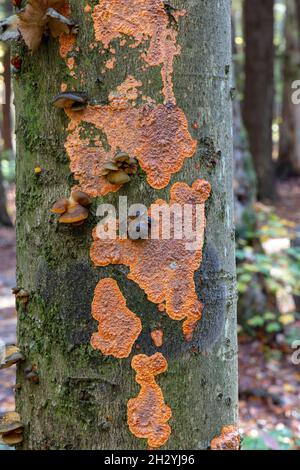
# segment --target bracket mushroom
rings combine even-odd
[[[88,217],[89,212],[87,208],[91,203],[91,200],[87,194],[77,189],[72,189],[71,195],[69,199],[64,198],[57,201],[52,207],[51,212],[60,215],[60,218],[58,219],[59,223],[77,225],[81,225]]]
[[[12,289],[12,293],[14,294],[16,298],[25,309],[26,309],[27,303],[28,305],[30,295],[29,292],[22,288],[16,287]]]
[[[0,418],[0,443],[1,441],[5,444],[11,446],[21,443],[23,440],[23,432],[24,426],[22,422],[19,414],[15,412],[8,412]]]
[[[15,40],[19,39],[21,35],[17,28],[17,15],[13,15],[7,18],[6,18],[0,22],[0,41],[6,42],[8,41]]]
[[[52,103],[56,108],[65,109],[70,109],[73,111],[80,111],[86,108],[88,101],[88,97],[87,93],[83,92],[76,92],[70,91],[72,92],[64,92],[60,93],[54,97]]]
[[[137,172],[137,162],[134,157],[130,157],[126,152],[118,152],[111,161],[105,162],[102,168],[101,175],[105,177],[111,184],[124,184],[130,181],[130,176]]]
[[[3,357],[0,356],[0,370],[3,369],[8,368],[19,362],[24,361],[25,358],[18,347],[14,345],[5,345],[3,349],[4,349],[3,353]]]

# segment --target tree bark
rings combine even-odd
[[[249,136],[250,150],[253,158],[258,184],[258,199],[274,199],[276,195],[275,175],[272,157],[272,128],[274,84],[274,46],[273,42],[274,30],[274,0],[244,0],[244,20],[246,51],[245,66],[245,85],[243,114],[244,120]]]
[[[12,128],[11,105],[11,78],[10,49],[7,49],[4,55],[3,63],[4,69],[5,98],[5,102],[2,106],[2,123],[1,127],[2,131],[3,146],[3,150],[12,150],[13,147],[12,142]]]
[[[277,173],[279,177],[300,176],[300,105],[292,102],[292,83],[298,79],[298,72],[300,60],[300,18],[298,28],[297,18],[295,4],[295,0],[289,0],[287,3],[287,11],[285,31],[286,45],[283,70],[284,83],[283,90],[283,99],[282,122],[280,130],[280,142],[279,155],[277,169]]]
[[[59,198],[68,194],[74,182],[64,148],[68,121],[63,112],[59,112],[51,106],[51,98],[58,93],[62,82],[79,87],[78,82],[69,77],[65,62],[58,56],[58,45],[52,40],[45,42],[33,56],[25,53],[21,77],[14,84],[16,105],[17,159],[17,219],[18,285],[31,293],[26,312],[19,305],[18,342],[26,357],[26,362],[18,367],[17,381],[22,385],[17,392],[17,408],[25,425],[23,449],[146,449],[147,442],[130,434],[126,420],[127,401],[139,393],[131,363],[133,354],[154,354],[157,350],[149,338],[149,333],[159,320],[163,325],[165,341],[160,350],[168,362],[168,371],[156,378],[164,394],[165,403],[173,410],[170,424],[172,431],[164,449],[206,449],[223,428],[238,421],[235,263],[234,246],[231,75],[230,0],[173,0],[174,7],[186,9],[186,14],[178,23],[178,42],[182,49],[174,64],[173,82],[177,105],[185,112],[192,137],[198,140],[197,154],[185,163],[181,171],[173,176],[168,188],[155,191],[139,173],[134,183],[124,187],[120,194],[128,196],[128,204],[141,201],[148,206],[158,198],[168,200],[171,186],[178,181],[191,184],[200,177],[211,182],[212,194],[206,206],[207,224],[201,269],[195,275],[197,293],[205,308],[192,342],[186,342],[182,335],[181,324],[159,314],[156,304],[150,302],[138,285],[127,278],[128,269],[123,266],[95,267],[90,260],[91,233],[98,221],[94,214],[98,203],[109,202],[117,206],[119,192],[94,200],[88,223],[80,227],[57,227],[49,213],[50,206]],[[76,74],[82,70],[84,79],[83,89],[88,90],[91,100],[102,101],[129,75],[145,83],[151,81],[144,91],[158,102],[162,103],[160,67],[149,67],[143,71],[143,64],[135,48],[116,46],[117,66],[101,76],[101,87],[98,79],[107,57],[88,45],[95,40],[91,16],[84,13],[82,2],[71,0],[72,15],[79,23],[79,32],[74,56],[78,64]],[[139,349],[124,360],[104,356],[90,347],[90,339],[98,325],[91,316],[91,304],[96,283],[105,276],[116,279],[129,307],[142,320],[143,332],[138,341]],[[36,364],[39,374],[39,385],[24,380],[24,369]],[[39,164],[44,172],[37,178],[32,169]]]
[[[0,225],[5,225],[3,226],[12,227],[12,223],[8,214],[7,209],[6,197],[5,188],[3,182],[3,178],[1,169],[1,165],[0,167]]]
[[[3,60],[4,74],[5,96],[5,102],[2,106],[1,133],[1,137],[3,141],[2,151],[12,150],[12,141],[11,114],[11,87],[10,64],[10,53],[9,49],[5,52]],[[8,226],[12,226],[12,223],[8,214],[7,209],[7,205],[5,189],[3,182],[3,178],[1,164],[0,160],[0,225]]]
[[[295,0],[296,10],[297,20],[299,32],[300,32],[300,0]],[[299,44],[300,42],[300,34],[299,36]]]

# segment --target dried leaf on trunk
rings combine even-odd
[[[29,49],[33,51],[37,50],[42,40],[43,34],[48,31],[53,37],[57,37],[62,33],[70,34],[74,32],[75,23],[69,18],[63,16],[56,10],[58,10],[66,5],[66,0],[29,0],[25,8],[18,13],[18,27],[25,42]]]

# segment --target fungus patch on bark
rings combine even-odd
[[[155,379],[156,376],[163,373],[167,370],[167,361],[161,353],[157,353],[152,356],[140,355],[135,356],[132,361],[132,367],[136,372],[136,381],[141,387],[139,394],[136,398],[130,399],[127,404],[128,420],[129,429],[137,438],[147,439],[149,448],[158,448],[164,445],[170,437],[171,429],[167,423],[172,415],[171,409],[165,403],[162,391]]]
[[[146,104],[136,108],[133,103],[137,97],[137,86],[141,86],[131,76],[126,81],[118,87],[116,92],[110,93],[108,105],[89,106],[79,115],[70,110],[66,111],[71,120],[69,126],[69,133],[65,146],[68,155],[70,159],[70,168],[83,190],[93,197],[117,191],[121,186],[109,184],[101,174],[101,170],[104,164],[111,160],[118,151],[125,152],[138,160],[139,164],[146,174],[148,182],[153,188],[160,189],[167,186],[172,175],[181,169],[185,159],[193,156],[196,150],[197,142],[193,140],[189,132],[187,119],[180,108],[172,104],[166,105],[160,104],[155,106]],[[80,134],[83,123],[88,123],[105,133],[110,150],[106,151],[100,141],[91,143],[89,139],[81,139]]]
[[[221,435],[215,438],[211,442],[211,450],[240,450],[241,441],[239,431],[237,425],[224,426],[221,432]]]
[[[163,330],[161,329],[158,329],[151,331],[151,335],[150,333],[153,342],[156,347],[159,348],[163,345]]]
[[[63,59],[67,59],[67,58],[69,54],[73,49],[76,42],[76,36],[74,35],[68,35],[64,33],[59,37],[59,49],[60,55]]]
[[[130,355],[133,345],[141,333],[142,327],[140,319],[131,311],[126,306],[126,301],[121,292],[116,281],[112,279],[108,278],[100,281],[96,287],[95,293],[92,305],[92,315],[99,323],[99,328],[98,332],[93,334],[91,340],[91,344],[94,349],[99,349],[105,355],[111,355],[117,358],[125,358]]]
[[[172,14],[173,21],[170,23],[170,17],[163,1],[158,0],[111,0],[102,0],[95,7],[92,15],[93,17],[96,41],[101,42],[107,50],[114,39],[120,39],[120,44],[122,48],[124,36],[128,36],[134,39],[133,47],[149,45],[148,49],[141,52],[141,57],[147,66],[161,67],[161,71],[163,83],[163,93],[166,103],[169,102],[175,104],[176,102],[173,90],[172,76],[173,72],[173,64],[175,56],[180,54],[180,48],[177,44],[177,23],[180,17],[185,15],[185,11],[173,9]]]
[[[171,235],[170,239],[159,238],[134,241],[129,239],[99,239],[95,230],[93,234],[94,240],[91,249],[91,260],[98,266],[107,266],[111,264],[124,264],[130,268],[128,278],[136,282],[145,292],[149,300],[159,305],[165,302],[167,315],[173,320],[184,320],[183,331],[186,340],[191,340],[194,329],[201,317],[202,305],[198,298],[195,288],[194,275],[201,265],[205,223],[205,202],[210,194],[211,188],[209,183],[204,180],[197,180],[191,187],[184,183],[176,183],[171,190],[171,197],[169,206],[165,201],[158,200],[155,204],[169,208],[176,204],[182,206],[189,204],[198,211],[198,218],[200,214],[200,225],[197,229],[199,237],[194,250],[187,249],[188,239],[184,236],[180,239],[175,239],[172,235],[174,231],[174,219],[171,223]],[[151,206],[149,212],[152,218],[153,206]]]

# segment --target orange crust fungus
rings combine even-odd
[[[151,331],[151,335],[150,333],[153,342],[156,347],[159,348],[163,345],[163,330],[159,329],[158,329]]]
[[[241,443],[239,431],[236,425],[224,426],[219,437],[214,438],[211,442],[211,450],[240,450],[240,445]]]
[[[210,194],[211,188],[209,183],[204,180],[198,180],[190,187],[184,183],[176,183],[171,190],[171,197],[169,205],[163,201],[156,201],[161,206],[165,205],[170,210],[174,204],[183,206],[191,203],[193,210],[197,207],[200,218],[200,226],[197,235],[198,242],[194,250],[187,249],[187,240],[184,236],[180,239],[176,239],[171,235],[170,239],[152,238],[136,241],[128,239],[98,239],[96,229],[93,234],[94,241],[91,248],[91,260],[98,266],[107,266],[111,264],[124,264],[130,268],[128,278],[137,283],[145,292],[149,300],[159,305],[165,302],[166,312],[172,320],[184,320],[183,331],[186,340],[191,340],[195,326],[201,317],[202,305],[198,298],[195,290],[194,273],[199,269],[202,259],[202,252],[205,224],[205,202]],[[152,205],[149,212],[152,218]]]
[[[142,387],[137,397],[129,400],[127,405],[129,430],[137,437],[147,439],[149,448],[158,448],[164,445],[170,437],[171,429],[167,423],[172,415],[171,409],[165,404],[163,394],[161,389],[155,381],[155,376],[159,375],[167,370],[167,361],[161,353],[157,353],[152,356],[140,355],[135,356],[132,361],[132,367],[136,372],[136,382]]]
[[[64,33],[59,37],[59,49],[60,55],[63,59],[67,58],[69,53],[72,52],[73,49],[76,42],[76,36],[74,35],[68,35]]]
[[[147,104],[138,108],[132,105],[138,96],[137,87],[142,86],[140,82],[129,76],[124,83],[119,86],[116,92],[111,92],[109,96],[110,104],[105,106],[89,106],[82,112],[77,114],[69,110],[66,111],[71,120],[69,126],[69,133],[65,146],[68,155],[70,159],[70,168],[82,189],[92,197],[118,191],[120,185],[109,184],[101,174],[101,169],[104,164],[112,159],[115,153],[119,151],[125,152],[137,159],[141,167],[147,175],[148,183],[154,188],[160,189],[167,186],[173,173],[179,172],[185,159],[193,156],[196,150],[197,142],[191,138],[186,117],[181,109],[173,104],[152,106]],[[89,139],[80,138],[82,123],[90,123],[105,134],[110,150],[105,150],[99,140],[91,143]]]
[[[161,66],[161,71],[163,83],[163,92],[166,102],[176,103],[174,96],[172,78],[174,57],[180,54],[180,48],[177,44],[177,31],[170,23],[170,19],[163,0],[102,0],[95,7],[93,13],[93,17],[96,40],[102,42],[105,48],[109,48],[110,44],[113,40],[119,38],[122,42],[122,36],[127,36],[131,37],[136,41],[132,47],[137,47],[144,44],[150,39],[149,49],[141,54],[141,58],[145,61],[148,66]],[[172,10],[172,19],[176,24],[180,17],[185,15],[185,11]]]
[[[142,329],[141,321],[135,314],[126,307],[126,301],[121,292],[116,281],[110,278],[107,278],[100,281],[96,287],[92,307],[92,315],[99,323],[99,328],[98,332],[93,334],[91,340],[91,344],[94,349],[99,349],[105,355],[111,355],[117,358],[125,358],[129,356],[131,352],[134,343],[140,334]]]

